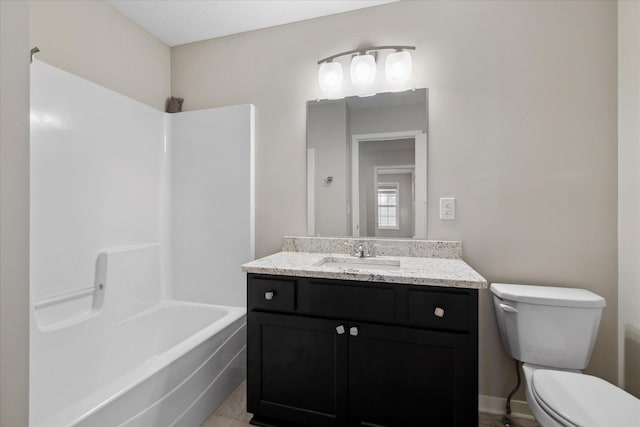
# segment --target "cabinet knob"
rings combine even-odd
[[[350,330],[350,335],[353,336],[357,336],[358,334],[358,328],[356,327],[351,327]]]
[[[434,314],[436,317],[443,318],[445,314],[445,310],[444,309],[440,307],[436,307],[434,311]]]
[[[273,299],[275,295],[275,291],[267,291],[269,292],[265,292],[264,296],[266,300],[271,300]]]
[[[345,333],[345,329],[344,325],[340,325],[336,327],[336,330],[337,334],[341,335]]]

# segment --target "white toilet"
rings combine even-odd
[[[588,363],[593,349],[605,300],[592,292],[582,289],[493,283],[490,288],[493,294],[494,305],[503,346],[513,358],[522,362],[526,385],[526,398],[532,414],[543,427],[569,426],[586,427],[640,427],[640,400],[602,379],[581,373]]]

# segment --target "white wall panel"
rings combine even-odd
[[[171,230],[172,274],[172,291],[175,299],[239,306],[246,306],[246,288],[245,275],[241,270],[241,264],[254,258],[253,202],[253,105],[236,106],[172,114],[171,148],[172,216]]]
[[[110,248],[158,242],[162,163],[164,155],[164,113],[37,60],[31,67],[31,276],[32,301],[87,287],[93,286],[96,258],[99,251]]]

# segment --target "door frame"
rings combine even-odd
[[[408,130],[403,131],[352,135],[351,146],[351,197],[352,237],[360,237],[359,180],[359,148],[361,143],[389,140],[408,139],[414,139],[415,160],[415,197],[414,228],[414,238],[427,239],[427,134],[421,130]]]
[[[415,165],[392,165],[388,166],[374,166],[373,188],[377,196],[378,180],[379,170],[398,169],[397,175],[407,174],[411,176],[411,217],[414,218],[415,206]],[[374,223],[375,237],[378,237],[379,233],[379,227],[378,208],[377,197],[374,197],[375,200],[374,205]],[[400,197],[398,193],[398,208],[399,210]],[[413,227],[415,227],[415,221],[414,221]]]

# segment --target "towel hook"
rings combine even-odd
[[[35,54],[41,51],[40,50],[37,46],[34,46],[30,51],[30,63],[32,63],[35,57]]]

